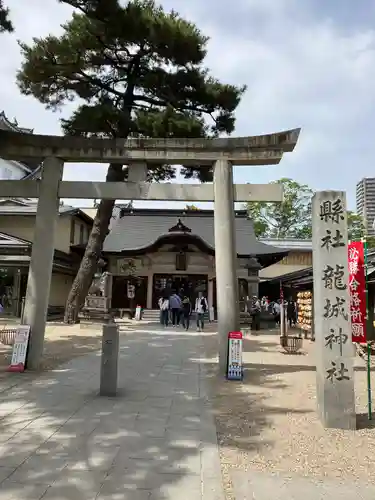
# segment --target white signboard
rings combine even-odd
[[[12,357],[10,366],[8,367],[8,371],[18,372],[22,372],[25,370],[25,366],[27,350],[30,334],[30,325],[20,325],[17,330],[13,347]]]
[[[135,286],[130,284],[128,284],[127,287],[127,295],[129,299],[134,299],[135,297]]]
[[[142,308],[141,306],[137,306],[136,309],[135,315],[135,319],[136,321],[140,321],[141,317],[141,312]]]
[[[227,380],[242,380],[243,376],[242,351],[243,336],[241,332],[230,332],[228,335],[228,363]]]

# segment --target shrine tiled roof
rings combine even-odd
[[[110,253],[137,251],[150,247],[162,238],[172,234],[188,234],[192,237],[198,237],[209,249],[214,250],[215,245],[214,234],[214,216],[212,210],[161,210],[139,209],[124,209],[121,214],[113,224],[112,228],[105,241],[103,251]],[[258,255],[279,255],[283,256],[288,253],[288,249],[268,245],[257,240],[252,222],[247,216],[246,211],[237,211],[235,221],[235,231],[237,254],[241,256]]]

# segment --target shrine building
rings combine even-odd
[[[110,231],[104,243],[103,256],[107,264],[106,269],[113,275],[112,298],[112,309],[128,310],[136,303],[146,309],[155,310],[163,289],[178,291],[183,288],[193,301],[199,290],[205,290],[210,307],[216,308],[216,284],[214,234],[214,215],[212,210],[193,210],[137,209],[117,206],[118,214],[112,222]],[[237,254],[237,272],[239,287],[239,299],[243,300],[248,296],[258,294],[259,278],[259,270],[278,262],[288,254],[288,249],[278,248],[258,241],[255,235],[252,221],[247,217],[247,211],[236,211],[235,223]],[[76,245],[72,250],[84,252],[85,245]]]

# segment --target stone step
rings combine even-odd
[[[146,321],[155,321],[159,322],[160,320],[160,312],[159,310],[151,309],[147,310],[146,308],[143,312],[142,319]],[[209,315],[207,311],[204,315],[205,320],[208,321],[209,317]],[[191,316],[191,318],[195,318],[195,313],[193,312]]]
[[[160,318],[160,310],[156,309],[144,309],[143,311],[142,318],[143,320],[148,321],[154,321],[159,322]]]

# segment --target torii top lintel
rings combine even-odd
[[[236,165],[262,165],[279,163],[284,152],[290,152],[294,150],[300,133],[300,128],[266,135],[232,138],[190,139],[140,139],[136,138],[126,139],[106,139],[66,136],[38,135],[0,130],[0,157],[5,159],[23,161],[34,159],[42,160],[47,157],[53,156],[61,158],[68,162],[110,162],[126,164],[140,161],[150,163],[168,162],[172,164],[197,165],[204,165],[211,166],[215,160],[225,159]]]

